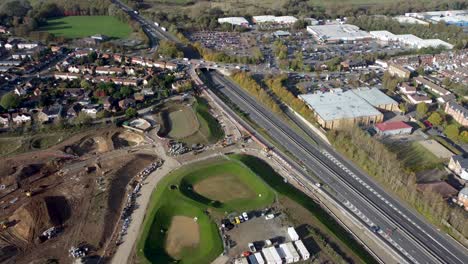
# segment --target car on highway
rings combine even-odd
[[[380,227],[379,226],[375,226],[375,225],[371,227],[371,229],[374,233],[378,233],[380,231]]]

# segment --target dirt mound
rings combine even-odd
[[[179,259],[185,250],[189,250],[197,247],[200,239],[199,225],[195,222],[193,218],[185,216],[173,216],[166,240],[166,249],[169,255],[177,259]]]
[[[27,244],[38,241],[37,239],[42,232],[51,227],[56,226],[61,226],[70,218],[71,214],[70,208],[68,202],[64,196],[50,196],[49,197],[34,199],[16,210],[8,219],[8,223],[9,227],[1,233],[0,238],[5,243],[20,248],[25,248]]]
[[[145,142],[145,140],[143,136],[132,132],[126,131],[122,131],[124,132],[115,133],[112,137],[112,141],[115,149],[126,147],[139,145]]]
[[[89,153],[102,153],[111,150],[111,148],[105,138],[100,136],[96,136],[98,137],[86,137],[81,140],[73,145],[67,146],[63,149],[66,153],[75,155],[82,156]]]

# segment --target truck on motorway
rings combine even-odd
[[[165,27],[161,27],[162,32],[163,31],[167,31]]]
[[[159,27],[159,23],[158,22],[154,22],[154,25],[157,27]]]
[[[138,15],[139,13],[139,12],[135,10],[134,12],[133,10],[134,14]]]

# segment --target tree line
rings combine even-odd
[[[431,222],[439,226],[444,226],[445,221],[464,236],[468,236],[468,229],[465,223],[466,219],[465,212],[459,208],[451,208],[443,197],[436,193],[431,191],[418,191],[417,186],[415,173],[408,169],[398,158],[396,154],[391,152],[383,143],[369,136],[357,126],[350,129],[329,132],[329,137],[336,148],[357,164],[369,174],[375,178],[387,189],[392,191],[411,205]]]

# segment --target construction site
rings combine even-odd
[[[113,127],[94,130],[77,134],[48,149],[20,154],[13,157],[0,157],[0,262],[5,263],[44,263],[55,260],[61,263],[70,263],[70,256],[75,257],[84,254],[88,256],[110,256],[115,249],[117,240],[123,224],[120,220],[123,208],[128,206],[125,193],[131,193],[138,184],[139,179],[156,169],[160,161],[154,152],[149,151],[150,145],[144,135]],[[151,170],[144,171],[150,165]]]

